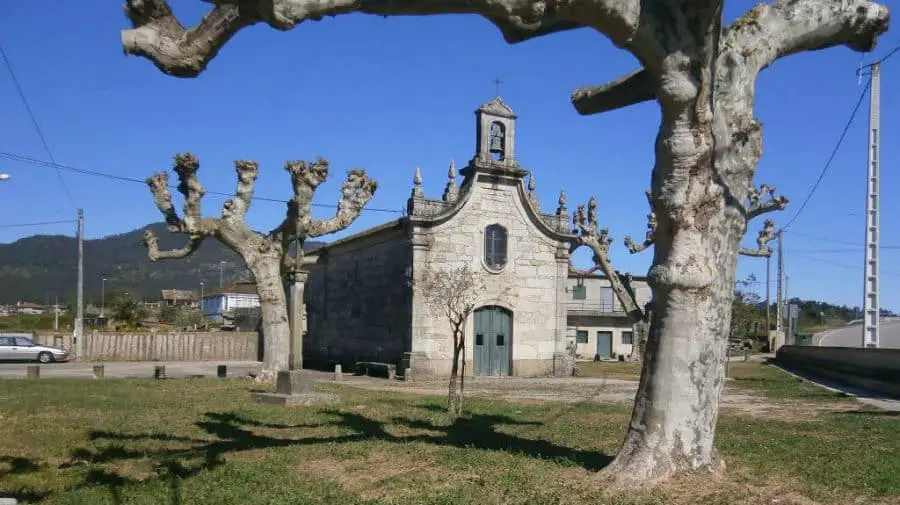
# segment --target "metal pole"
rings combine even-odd
[[[219,266],[219,288],[222,289],[223,287],[223,271],[224,261],[220,261]]]
[[[103,279],[102,277],[101,294],[101,305],[100,318],[104,317],[105,309],[105,283],[108,279],[104,277]]]
[[[782,289],[783,275],[783,230],[778,230],[777,266],[777,270],[776,274],[777,278],[776,295],[776,331],[780,333],[783,328],[783,293]]]
[[[864,274],[864,299],[863,304],[864,316],[862,340],[862,347],[879,348],[879,327],[880,319],[879,296],[878,261],[879,245],[878,241],[879,223],[879,165],[880,159],[879,148],[880,110],[880,63],[872,63],[871,68],[871,75],[869,129],[868,138],[869,142],[867,174]]]
[[[54,330],[58,330],[59,322],[59,311],[58,296],[55,297],[54,312]]]
[[[83,329],[83,251],[84,229],[84,213],[83,209],[78,209],[77,248],[77,262],[78,266],[77,283],[76,317],[74,323],[74,335],[76,351],[76,357],[82,358],[84,354]]]

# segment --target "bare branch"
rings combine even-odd
[[[650,190],[646,190],[645,193],[651,210],[647,217],[648,221],[645,239],[642,244],[636,244],[630,236],[626,236],[624,240],[626,246],[631,254],[641,252],[653,245],[657,226],[657,221],[656,214],[653,207]]]
[[[249,209],[254,192],[255,182],[258,176],[258,165],[256,161],[237,160],[235,163],[235,168],[238,181],[236,189],[235,198],[230,198],[226,200],[223,206],[223,218],[230,219],[244,220]]]
[[[601,113],[625,107],[638,103],[655,99],[658,82],[649,72],[642,68],[628,74],[618,79],[603,85],[580,88],[573,93],[571,99],[576,111],[582,115],[588,115]]]
[[[317,237],[345,229],[358,217],[362,209],[374,194],[377,188],[377,181],[370,179],[364,170],[354,169],[349,171],[341,190],[341,195],[335,215],[327,220],[314,220],[311,215],[312,197],[317,187],[327,178],[329,166],[328,160],[320,158],[311,164],[304,161],[288,161],[284,167],[291,173],[295,196],[294,203],[296,210],[289,210],[289,220],[291,211],[296,212],[294,229],[296,234],[302,238]]]
[[[457,268],[448,270],[439,270],[427,267],[421,271],[413,282],[419,289],[428,305],[445,316],[453,328],[459,328],[474,308],[479,295],[485,288],[482,276],[467,266],[467,264]]]
[[[175,232],[181,231],[184,225],[173,205],[168,187],[168,174],[165,172],[160,172],[155,174],[146,181],[154,197],[155,204],[163,215],[170,231]]]
[[[763,227],[760,231],[757,240],[758,249],[739,248],[739,255],[757,257],[770,257],[773,252],[772,250],[767,244],[775,239],[774,221],[766,219]]]
[[[752,186],[748,196],[747,211],[747,219],[749,220],[768,212],[783,210],[790,201],[785,197],[780,195],[776,196],[776,189],[766,184],[763,184],[758,189]]]
[[[845,45],[853,50],[862,52],[871,51],[874,47],[878,36],[887,30],[889,15],[886,7],[864,0],[779,0],[771,4],[759,4],[729,26],[722,38],[723,51],[730,48],[754,66],[757,71],[764,69],[777,59],[803,51],[815,51],[839,45]]]
[[[147,248],[149,260],[154,262],[161,259],[181,259],[188,256],[197,250],[202,243],[205,237],[202,235],[191,236],[188,244],[183,248],[166,251],[160,251],[158,245],[158,239],[151,230],[145,230],[142,239],[142,244]]]
[[[581,4],[556,3],[549,7],[543,0],[451,0],[429,1],[357,0],[271,0],[264,2],[252,0],[208,0],[215,5],[196,26],[186,29],[175,17],[166,0],[126,0],[125,11],[133,27],[120,33],[125,53],[147,57],[164,73],[179,77],[194,77],[202,73],[224,44],[241,29],[262,21],[279,30],[288,30],[305,21],[351,13],[361,13],[383,15],[478,14],[493,23],[502,33],[507,42],[514,43],[557,32],[585,26],[583,21],[588,18],[592,27],[608,35],[618,44],[625,44],[637,31],[640,9],[638,0],[598,0],[592,4],[592,16],[585,16]]]
[[[573,216],[573,222],[575,226],[576,244],[572,249],[582,246],[590,248],[593,253],[594,268],[588,271],[602,270],[608,279],[614,292],[633,321],[639,321],[645,316],[637,304],[634,292],[617,271],[613,269],[609,256],[609,247],[613,240],[606,228],[598,229],[597,204],[595,197],[591,197],[586,210],[584,205],[579,205]],[[570,270],[579,271],[570,264]],[[630,273],[627,281],[630,281]]]

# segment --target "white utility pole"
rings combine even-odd
[[[83,327],[83,251],[84,229],[84,214],[83,209],[78,209],[77,234],[77,257],[78,273],[77,271],[76,317],[74,323],[74,337],[75,341],[76,357],[80,358],[84,357]]]
[[[777,270],[776,274],[777,278],[776,293],[776,332],[780,333],[783,329],[783,308],[784,302],[783,297],[782,284],[784,276],[783,271],[783,230],[779,230],[777,233],[778,246],[777,251]]]
[[[863,306],[864,314],[862,347],[879,347],[879,323],[880,319],[878,275],[879,231],[879,163],[880,97],[880,64],[876,62],[871,65],[871,76],[869,126],[868,138],[869,142],[866,187],[865,257],[864,270],[864,297]]]

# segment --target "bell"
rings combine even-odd
[[[490,150],[493,152],[503,152],[502,134],[495,134],[491,136],[490,143]]]

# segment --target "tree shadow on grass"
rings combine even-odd
[[[462,448],[517,453],[533,458],[557,462],[566,460],[593,472],[609,464],[612,458],[602,453],[565,447],[546,440],[524,438],[502,431],[503,426],[539,426],[543,422],[521,421],[502,415],[473,414],[459,418],[447,425],[420,419],[400,418],[382,421],[351,412],[325,410],[320,412],[333,419],[322,423],[289,425],[264,423],[232,413],[208,412],[195,424],[211,438],[174,436],[157,433],[139,434],[92,431],[89,436],[95,443],[108,441],[114,444],[100,446],[95,450],[80,449],[73,452],[71,459],[79,464],[101,465],[130,460],[150,460],[156,469],[156,478],[167,480],[171,495],[169,500],[160,502],[181,505],[180,483],[202,472],[213,470],[226,463],[225,456],[252,450],[286,447],[298,447],[325,444],[333,445],[367,441],[381,441],[400,444],[416,442]],[[115,505],[122,503],[121,488],[138,481],[106,469],[89,471],[82,487],[101,485],[109,488]],[[339,428],[350,433],[344,435],[296,438],[297,432],[305,428]],[[187,448],[133,449],[128,447],[129,442],[142,444],[147,441],[178,442]],[[411,429],[428,431],[428,434],[394,435],[387,430],[387,423]],[[253,428],[285,431],[276,435],[256,433]]]
[[[32,473],[40,470],[46,465],[28,458],[16,456],[8,456],[4,455],[0,457],[0,464],[8,465],[9,469],[0,470],[0,478],[10,475],[19,475]],[[17,500],[29,503],[41,501],[49,495],[49,492],[24,489],[14,490],[10,490],[0,489],[0,497],[13,498]]]

